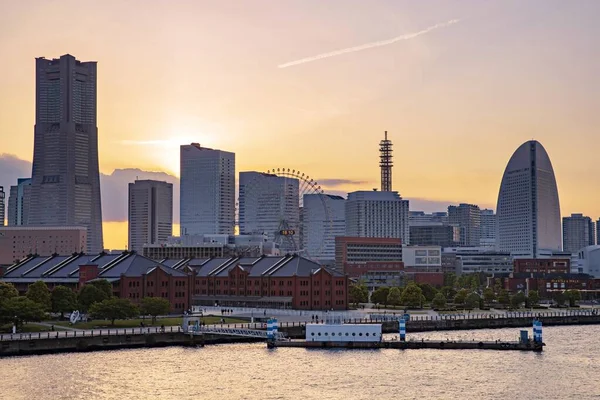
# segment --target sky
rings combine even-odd
[[[393,188],[411,201],[411,209],[444,210],[449,203],[467,202],[494,209],[502,174],[510,156],[521,143],[535,138],[547,149],[555,169],[563,216],[577,211],[598,219],[600,188],[590,177],[597,175],[600,82],[599,1],[507,1],[293,0],[252,1],[144,0],[114,1],[0,0],[0,53],[3,57],[0,79],[0,178],[29,167],[33,148],[35,57],[55,58],[68,52],[83,61],[98,61],[98,114],[100,169],[113,186],[102,185],[105,215],[105,248],[123,248],[126,238],[126,214],[113,210],[126,210],[126,185],[135,173],[165,172],[177,180],[180,144],[191,142],[235,152],[238,171],[294,168],[326,183],[326,191],[344,192],[379,187],[378,143],[386,129],[394,144]],[[17,175],[0,184],[10,185]]]

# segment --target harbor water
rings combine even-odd
[[[544,327],[543,340],[547,345],[542,353],[469,350],[311,350],[295,348],[267,349],[265,343],[210,346],[202,348],[186,348],[176,347],[17,357],[0,359],[0,399],[14,400],[45,399],[99,399],[103,400],[150,399],[386,399],[590,399],[600,397],[600,381],[598,370],[600,363],[600,326]],[[464,340],[518,340],[519,329],[436,332],[407,335],[407,339]]]

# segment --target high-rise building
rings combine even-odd
[[[190,145],[182,145],[180,149],[180,213],[181,235],[214,234],[233,234],[235,226],[235,153],[201,147],[197,142]]]
[[[5,194],[3,186],[0,186],[0,226],[4,226],[5,224]]]
[[[481,215],[480,208],[476,205],[462,203],[458,206],[448,206],[448,212],[449,224],[458,226],[460,230],[460,246],[470,247],[479,246],[481,235]]]
[[[10,191],[10,195],[8,203],[8,226],[20,226],[28,224],[29,206],[30,201],[31,179],[29,178],[19,178],[17,181],[17,185],[11,186]]]
[[[600,244],[600,218],[596,221],[595,225],[596,229],[596,234],[595,238],[596,240],[595,244]]]
[[[497,206],[497,222],[498,226],[497,247],[500,251],[509,252],[516,258],[535,258],[548,256],[554,251],[561,251],[561,223],[558,191],[554,173],[550,159],[545,149],[539,142],[533,140],[524,143],[517,149],[510,159],[503,175],[500,187]]]
[[[483,209],[481,212],[481,236],[479,246],[495,248],[497,229],[497,217],[493,210],[487,209]]]
[[[398,192],[357,191],[348,194],[348,198],[346,201],[345,217],[346,221],[346,236],[359,237],[400,238],[404,244],[409,244],[409,201],[401,198]]]
[[[563,248],[565,252],[576,253],[585,247],[595,245],[595,228],[594,223],[590,217],[584,216],[581,214],[571,214],[572,216],[563,218]]]
[[[345,235],[345,198],[338,196],[323,194],[305,194],[303,200],[303,243],[302,247],[308,257],[317,260],[322,263],[330,262],[330,265],[335,259],[335,237]]]
[[[82,62],[67,54],[52,60],[36,58],[36,113],[30,206],[28,220],[28,225],[43,226],[85,226],[87,230],[86,252],[101,252],[103,248],[102,221],[98,158],[98,131],[96,122],[97,110],[97,69],[96,62]]]
[[[133,183],[129,183],[128,208],[128,244],[129,249],[141,253],[145,245],[157,244],[165,241],[172,235],[173,219],[173,184],[165,182],[150,180],[137,180]]]
[[[435,212],[428,214],[422,211],[409,211],[409,225],[412,226],[437,225],[448,225],[448,216],[447,212]]]
[[[266,234],[269,240],[279,243],[282,254],[298,250],[301,246],[300,237],[300,214],[299,183],[298,179],[251,171],[239,173],[239,228],[240,234]]]

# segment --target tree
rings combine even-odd
[[[456,274],[451,272],[447,272],[446,274],[445,272],[443,277],[444,281],[443,286],[448,287],[454,287],[456,284]]]
[[[12,283],[8,283],[0,281],[0,302],[4,301],[2,300],[7,300],[14,297],[17,297],[19,294],[17,290]]]
[[[422,292],[421,288],[414,283],[409,283],[403,291],[401,297],[401,303],[406,306],[414,308],[417,307],[422,307]]]
[[[390,289],[391,288],[385,287],[378,287],[371,295],[371,302],[377,304],[384,304],[386,307],[388,303],[388,296]]]
[[[523,292],[519,291],[519,292],[512,296],[510,299],[511,306],[514,308],[520,308],[523,303],[525,302],[526,298]]]
[[[465,289],[460,289],[454,297],[454,303],[457,304],[465,304],[467,297],[469,294],[469,290]]]
[[[570,308],[575,306],[577,302],[581,300],[581,295],[579,290],[573,289],[569,289],[571,290],[566,290],[564,293],[566,300],[568,300]]]
[[[566,300],[566,296],[563,292],[559,291],[557,291],[552,293],[552,298],[557,304],[559,306],[563,305]]]
[[[356,305],[360,303],[364,303],[368,302],[368,291],[367,287],[363,284],[354,284],[349,286],[349,298],[350,302]]]
[[[52,298],[51,293],[46,284],[46,283],[40,280],[30,285],[26,293],[26,297],[31,300],[38,304],[42,307],[44,311],[50,311],[52,306]]]
[[[79,307],[83,312],[87,312],[94,303],[101,302],[109,298],[104,291],[100,290],[97,286],[89,284],[85,284],[81,289],[78,296],[78,301]]]
[[[506,305],[510,304],[510,299],[508,291],[507,291],[504,289],[500,289],[498,293],[498,302],[503,305],[506,306]]]
[[[469,308],[474,308],[478,307],[481,299],[479,295],[473,292],[466,296],[465,303]]]
[[[10,298],[4,301],[0,305],[0,319],[4,321],[13,321],[17,328],[18,329],[24,322],[35,321],[41,321],[45,316],[45,311],[42,305],[24,296]]]
[[[444,295],[440,292],[438,292],[434,297],[432,303],[433,307],[436,309],[442,309],[446,307],[447,300],[446,299]]]
[[[493,302],[496,298],[494,291],[492,288],[488,287],[489,288],[484,289],[483,293],[483,297],[486,304],[492,304]]]
[[[534,290],[530,290],[528,296],[527,301],[530,307],[532,307],[538,305],[540,300],[539,292]]]
[[[427,283],[423,283],[425,284],[421,284],[417,285],[421,288],[422,292],[422,293],[425,297],[426,301],[427,301],[431,302],[435,296],[438,292],[433,286]]]
[[[122,299],[112,297],[114,298],[107,299],[100,302],[93,303],[89,310],[90,314],[95,318],[111,320],[111,325],[114,325],[114,321],[117,319],[133,318],[139,315],[139,310],[137,306],[132,303],[129,299]]]
[[[457,293],[457,292],[453,287],[449,286],[445,286],[441,288],[440,291],[444,296],[447,299],[453,299]]]
[[[52,311],[56,313],[60,313],[62,318],[65,312],[69,312],[75,310],[77,307],[77,296],[75,292],[69,288],[61,285],[54,288],[52,292]]]
[[[112,285],[112,284],[105,279],[101,279],[88,283],[96,287],[102,291],[106,294],[106,298],[109,298],[113,296]]]
[[[390,289],[389,290],[386,302],[387,301],[388,304],[395,306],[402,304],[401,301],[402,291],[399,287],[394,287]]]
[[[157,315],[163,315],[168,314],[170,310],[170,304],[168,300],[163,298],[157,297],[144,297],[141,302],[140,311],[142,315],[150,315],[152,318],[152,324],[155,324]]]

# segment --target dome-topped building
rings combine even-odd
[[[497,250],[511,252],[516,257],[542,257],[561,250],[561,220],[559,199],[556,181],[551,162],[545,149],[539,142],[532,140],[521,145],[515,152],[510,159],[502,177],[497,206]]]

